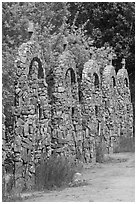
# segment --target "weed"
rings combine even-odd
[[[119,140],[118,144],[115,146],[113,151],[114,153],[127,152],[135,152],[135,143],[134,138],[129,137],[131,138],[125,137],[120,137]]]
[[[4,202],[13,202],[22,201],[22,198],[20,193],[17,188],[13,187],[9,192],[5,192],[7,193],[3,195],[2,200]]]
[[[97,144],[96,145],[96,162],[101,163],[104,161],[104,157],[105,151],[103,144],[101,142]]]
[[[62,156],[58,156],[54,155],[49,158],[43,159],[36,165],[36,181],[35,179],[36,184],[35,185],[37,190],[48,189],[56,188],[57,187],[61,187],[66,185],[70,183],[73,179],[74,174],[77,172],[77,168],[78,168],[75,161],[71,158],[69,158]]]

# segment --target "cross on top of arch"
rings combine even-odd
[[[126,63],[125,58],[123,58],[121,64],[122,64],[122,68],[125,69],[125,67]]]
[[[110,65],[112,65],[113,56],[111,52],[108,56],[109,64]]]

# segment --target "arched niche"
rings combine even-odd
[[[34,72],[37,74],[38,79],[40,79],[44,78],[44,74],[41,61],[40,60],[38,57],[34,57],[31,62],[29,68],[29,74],[27,75],[31,76]],[[38,70],[34,70],[34,66],[33,66],[34,64],[36,68],[37,67],[36,62],[38,65]]]
[[[97,73],[93,73],[94,81],[94,85],[95,89],[99,89],[99,77]]]
[[[124,81],[125,86],[128,87],[129,87],[128,80],[129,79],[125,78]]]
[[[117,74],[118,88],[119,93],[123,93],[121,92],[126,91],[126,93],[128,88],[130,91],[129,84],[129,80],[128,73],[126,69],[120,69]]]
[[[75,82],[76,84],[76,78],[74,70],[71,68],[69,68],[66,72],[65,76],[65,80],[69,74],[70,78],[70,81],[72,86]]]
[[[43,115],[43,109],[41,103],[40,104],[41,99],[41,95],[39,93],[39,88],[43,87],[43,82],[39,81],[39,79],[44,79],[44,74],[41,60],[37,57],[34,57],[31,61],[30,63],[28,77],[29,83],[28,81],[29,87],[29,93],[30,105],[32,100],[33,101],[34,101],[34,97],[33,94],[37,94],[38,99],[37,104],[37,106],[35,103],[35,112],[37,115],[40,121],[42,119]],[[32,88],[32,86],[35,86],[35,89]],[[35,90],[36,88],[37,90],[37,91]]]
[[[95,116],[98,116],[98,107],[99,106],[95,105]]]
[[[109,65],[108,65],[104,68],[102,80],[102,85],[103,89],[106,89],[106,86],[108,91],[109,89],[112,94],[114,89],[116,86],[117,88],[117,79],[115,69],[113,66]]]
[[[114,76],[112,76],[112,80],[113,88],[116,87],[116,81]]]
[[[67,97],[73,99],[71,98],[76,99],[77,97],[77,93],[78,95],[77,91],[76,80],[76,76],[74,70],[71,68],[70,68],[66,71],[65,78],[65,88],[67,95]]]
[[[79,88],[78,92],[79,102],[81,103],[83,97],[83,93]]]

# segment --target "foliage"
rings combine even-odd
[[[9,191],[8,190],[6,195],[3,195],[2,200],[2,202],[21,202],[23,200],[20,194],[21,193],[19,193],[17,188],[13,187],[13,189],[12,187]],[[10,179],[9,185],[13,186],[12,185],[13,181],[11,180]]]
[[[51,189],[57,187],[61,187],[69,184],[73,179],[74,174],[77,172],[77,166],[75,162],[72,158],[68,158],[63,156],[59,156],[53,155],[49,158],[40,159],[42,160],[37,164],[36,169],[36,189],[38,190],[47,189]]]
[[[76,27],[82,26],[86,22],[88,21],[84,29],[86,35],[92,39],[93,45],[98,48],[104,47],[106,43],[111,47],[112,47],[116,54],[116,60],[114,60],[115,67],[117,72],[121,67],[121,58],[125,57],[126,61],[126,67],[129,74],[131,94],[132,104],[133,102],[133,109],[135,106],[135,3],[133,2],[72,2],[68,4],[71,15],[68,20],[69,25],[73,25],[73,21],[76,15],[75,23]]]
[[[119,140],[118,144],[115,146],[114,147],[114,153],[125,152],[135,152],[135,138],[120,137]]]
[[[87,19],[89,20],[85,28],[87,32],[86,34],[92,38],[93,40],[93,45],[97,47],[102,47],[105,43],[109,43],[109,45],[113,47],[116,53],[118,58],[124,57],[127,58],[128,66],[129,66],[129,61],[131,65],[132,63],[132,67],[129,67],[133,72],[134,63],[134,59],[135,49],[134,45],[135,35],[135,3],[133,2],[101,2],[103,3],[97,2],[72,2],[74,3],[70,3],[69,12],[70,10],[71,16],[69,19],[69,23],[72,24],[76,12],[78,11],[79,13],[77,16],[76,22],[76,26],[77,26],[81,25],[87,21]]]

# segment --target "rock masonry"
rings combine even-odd
[[[115,69],[112,65],[112,59],[108,60],[111,62],[105,67],[101,67],[94,58],[85,63],[83,69],[81,85],[81,97],[79,94],[79,87],[78,85],[75,58],[69,50],[65,49],[64,51],[58,58],[56,67],[54,67],[52,75],[52,81],[50,89],[50,96],[48,90],[48,84],[46,83],[45,64],[40,46],[32,37],[27,43],[23,43],[19,48],[16,62],[17,74],[17,79],[15,85],[15,105],[13,109],[15,120],[14,124],[15,134],[14,150],[16,157],[16,179],[20,179],[24,178],[25,181],[34,180],[35,166],[43,154],[48,157],[52,154],[71,156],[84,162],[94,162],[96,159],[96,144],[103,143],[108,153],[113,151],[113,146],[118,142],[120,137],[133,137],[133,113],[130,95],[129,82],[127,70],[125,68],[125,63],[123,60],[123,66],[116,75]]]

